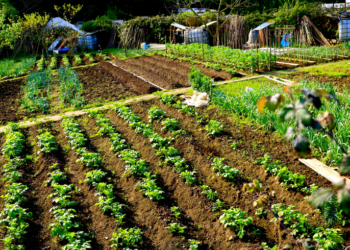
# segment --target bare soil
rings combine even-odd
[[[24,84],[25,79],[20,79],[18,80],[12,80],[0,83],[0,125],[3,125],[10,121],[16,122],[21,120],[26,115],[18,112],[18,108],[20,107],[19,99],[21,98],[21,89]]]

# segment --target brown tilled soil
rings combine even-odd
[[[3,125],[10,121],[17,122],[27,115],[18,112],[18,108],[20,107],[19,99],[21,98],[21,89],[24,84],[25,79],[18,79],[20,80],[16,80],[8,81],[0,83],[0,125]]]
[[[199,185],[187,185],[171,167],[159,163],[163,162],[147,139],[133,130],[123,119],[119,118],[115,111],[109,111],[104,114],[132,148],[140,152],[141,156],[148,164],[149,169],[157,176],[157,184],[165,193],[165,199],[158,202],[151,201],[135,189],[135,185],[140,179],[134,176],[124,175],[124,162],[111,151],[109,139],[105,137],[94,136],[98,127],[95,119],[84,116],[76,119],[89,140],[87,145],[89,152],[100,152],[103,160],[103,167],[114,186],[117,201],[127,206],[125,224],[121,228],[137,227],[142,230],[145,244],[140,249],[189,249],[188,239],[196,239],[202,242],[200,249],[262,249],[261,242],[267,242],[271,246],[279,243],[278,230],[274,223],[270,222],[272,215],[267,211],[267,218],[255,215],[256,208],[252,206],[254,197],[241,191],[243,184],[258,178],[263,182],[264,192],[270,193],[269,204],[283,203],[287,205],[295,205],[298,211],[309,215],[311,225],[326,227],[322,218],[309,205],[305,199],[306,194],[292,189],[287,190],[281,186],[273,175],[265,173],[263,167],[253,163],[258,158],[269,152],[272,159],[278,160],[291,171],[306,175],[306,185],[315,184],[321,187],[330,187],[331,185],[326,179],[300,163],[291,148],[278,140],[270,134],[245,125],[241,124],[216,110],[196,109],[208,119],[215,119],[225,125],[225,133],[216,137],[207,136],[205,129],[206,121],[200,124],[193,118],[185,115],[174,108],[155,100],[131,105],[131,109],[147,123],[149,123],[147,110],[154,105],[163,109],[169,118],[176,118],[187,133],[174,139],[172,144],[186,161],[190,168],[197,172]],[[99,207],[95,206],[97,199],[94,195],[97,191],[84,182],[86,172],[91,170],[76,162],[78,157],[70,146],[59,122],[43,125],[53,133],[60,147],[57,153],[48,155],[36,154],[38,148],[33,141],[37,135],[38,126],[23,130],[27,140],[26,154],[31,154],[39,157],[37,161],[31,160],[21,170],[24,175],[23,182],[31,188],[27,195],[28,201],[25,205],[34,215],[30,223],[29,233],[25,243],[28,249],[59,249],[63,242],[54,242],[47,229],[53,218],[49,211],[52,206],[52,199],[46,198],[51,190],[42,183],[47,179],[48,165],[58,162],[61,170],[69,176],[67,183],[79,187],[80,191],[71,198],[77,202],[78,220],[84,225],[83,230],[93,235],[92,240],[93,249],[110,249],[110,237],[119,227],[110,216],[102,213]],[[218,221],[222,211],[213,212],[213,203],[203,194],[199,184],[209,186],[218,193],[218,199],[225,202],[224,210],[232,207],[239,208],[253,218],[253,225],[245,228],[246,236],[240,239],[232,228],[226,228]],[[225,163],[240,170],[240,176],[234,181],[227,181],[216,175],[210,168],[215,157],[225,158]],[[187,227],[184,235],[170,234],[166,228],[172,221]],[[161,122],[154,121],[151,127],[163,137],[172,137],[170,133],[162,130]],[[182,212],[181,217],[177,220],[169,209],[173,206],[178,206]],[[343,230],[344,245],[349,243],[349,227],[339,227]],[[282,245],[293,243],[282,229]],[[230,146],[234,142],[238,142],[237,150],[233,150]],[[6,138],[0,136],[0,148]],[[0,164],[6,163],[4,158],[0,155]],[[2,183],[0,189],[5,188]],[[1,199],[0,206],[4,206]]]
[[[116,101],[125,98],[133,96],[136,94],[147,94],[151,93],[149,89],[145,88],[132,88],[132,85],[128,86],[126,83],[119,81],[120,78],[116,77],[116,75],[109,71],[105,69],[105,67],[100,65],[96,65],[98,66],[76,69],[77,73],[78,73],[80,82],[82,83],[84,88],[83,97],[87,104],[90,104],[98,102],[102,103],[106,101]],[[119,72],[119,76],[123,74],[128,75],[128,73],[124,72]]]
[[[305,193],[292,190],[286,190],[282,188],[274,176],[265,173],[264,169],[253,162],[258,158],[269,152],[272,159],[280,160],[283,165],[288,167],[291,171],[305,175],[307,185],[315,184],[320,187],[331,187],[331,184],[323,177],[299,162],[296,154],[292,151],[291,147],[278,141],[270,134],[260,131],[256,131],[251,127],[243,125],[237,125],[234,120],[230,120],[228,116],[221,114],[215,110],[207,110],[203,109],[201,113],[211,119],[217,120],[224,124],[227,132],[221,136],[213,138],[207,136],[206,132],[203,128],[205,124],[198,126],[195,120],[184,115],[174,108],[170,108],[162,104],[158,101],[152,101],[149,103],[136,104],[131,107],[135,113],[147,121],[147,109],[153,106],[161,107],[168,115],[168,117],[178,119],[183,127],[189,134],[176,140],[175,146],[183,156],[187,160],[193,165],[205,183],[218,191],[220,199],[230,206],[238,207],[247,212],[254,218],[254,224],[264,233],[256,240],[261,242],[268,241],[278,241],[277,234],[277,229],[269,222],[272,217],[270,213],[266,219],[254,217],[255,208],[252,207],[252,199],[240,191],[243,183],[256,179],[263,180],[263,185],[269,192],[274,191],[275,195],[270,201],[270,204],[281,203],[288,205],[295,205],[298,211],[310,215],[311,224],[315,226],[326,226],[323,220],[309,205],[305,199]],[[213,157],[222,157],[226,159],[225,163],[242,171],[241,177],[234,182],[234,187],[216,176],[211,170],[211,165]],[[344,233],[345,242],[349,244],[349,227],[339,227]],[[160,135],[172,136],[161,131],[162,126],[158,123],[153,123],[153,126]],[[238,149],[235,151],[230,148],[231,142],[238,142]]]
[[[116,101],[130,97],[140,95],[150,94],[160,90],[156,87],[129,73],[106,62],[102,62],[96,66],[76,69],[79,79],[82,84],[84,89],[83,93],[83,97],[87,104],[92,104],[96,103],[101,104],[110,101]],[[21,90],[25,83],[25,79],[18,80],[8,81],[0,83],[0,125],[5,125],[6,123],[11,121],[16,122],[23,120],[24,117],[34,117],[37,115],[42,115],[41,112],[31,113],[23,111],[19,112],[18,110],[20,106]],[[59,113],[61,109],[60,105],[61,101],[58,94],[59,88],[59,83],[58,76],[54,77],[53,87],[51,93],[55,98],[51,99],[49,105],[54,110],[48,110],[47,114]],[[53,94],[54,91],[58,92]]]
[[[215,81],[228,80],[232,79],[233,76],[229,73],[224,71],[219,71],[201,66],[202,65],[195,65],[196,68],[202,71],[202,73],[212,78],[214,78]],[[164,63],[162,64],[168,64],[173,65],[173,63],[175,63],[182,66],[183,67],[187,67],[189,70],[192,65],[190,62],[181,62],[178,60],[173,60],[169,58],[164,57],[159,55],[154,55],[153,57],[158,60],[162,62]]]
[[[104,70],[110,74],[118,81],[122,83],[126,87],[130,89],[137,94],[141,95],[144,94],[148,94],[161,90],[156,87],[146,82],[130,73],[112,65],[112,64],[105,62],[103,62],[98,65]]]
[[[350,76],[340,77],[331,77],[327,75],[316,75],[315,73],[301,72],[296,72],[294,73],[290,73],[286,75],[282,76],[285,78],[296,81],[297,82],[303,80],[308,80],[317,81],[321,83],[330,83],[337,87],[342,88],[346,88],[350,89]]]

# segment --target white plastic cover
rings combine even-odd
[[[45,27],[47,28],[51,28],[66,27],[70,28],[80,33],[85,35],[86,34],[85,32],[78,29],[75,25],[71,24],[68,22],[62,19],[62,18],[57,17],[55,18],[54,18],[47,23]]]
[[[210,101],[210,99],[207,93],[203,93],[195,91],[194,92],[193,96],[189,99],[187,99],[183,102],[181,103],[190,106],[200,107],[208,105]]]

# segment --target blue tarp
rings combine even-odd
[[[290,38],[293,36],[293,33],[289,33],[289,34],[284,35],[281,41],[281,46],[284,47],[289,47],[291,44]]]

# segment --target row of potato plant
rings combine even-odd
[[[287,189],[290,188],[310,194],[319,188],[313,184],[309,188],[305,184],[305,176],[290,171],[279,163],[279,161],[275,161],[271,163],[271,156],[267,154],[263,157],[259,158],[253,163],[262,165],[266,168],[266,172],[276,175],[276,178],[280,180],[282,186]],[[328,229],[324,230],[322,227],[316,228],[312,228],[308,223],[308,219],[304,219],[308,216],[293,210],[294,215],[291,218],[297,219],[291,226],[292,230],[292,235],[296,235],[303,230],[307,230],[311,229],[314,234],[313,239],[319,242],[320,245],[325,249],[333,249],[332,247],[336,246],[344,240],[337,234],[342,231],[335,229]],[[343,216],[338,203],[332,201],[327,204],[315,212],[321,212],[329,226],[338,223],[344,225],[349,222]],[[170,106],[174,106],[180,110],[178,111],[183,111],[190,116],[197,117],[200,124],[204,120],[195,112],[193,108],[187,108],[179,102],[173,105],[171,104],[175,102],[175,96],[170,94],[161,94],[161,102]],[[218,175],[222,174],[228,179],[232,179],[224,174],[233,172],[233,180],[238,172],[223,163],[224,159],[222,158],[214,158],[211,170],[218,171]],[[278,208],[285,208],[285,205],[281,204],[278,204],[271,207],[276,208],[274,211],[281,219],[285,214],[283,211],[279,213]],[[212,201],[217,194],[210,191],[206,191]],[[158,112],[162,117],[166,117],[166,113],[159,108]],[[293,205],[288,208],[290,210],[295,208]],[[290,225],[290,222],[286,220],[286,225]],[[300,235],[299,239],[302,238],[306,235]],[[151,108],[153,114],[155,108]],[[224,169],[226,169],[226,173],[222,173]],[[264,212],[258,213],[257,211],[257,215],[261,214]],[[308,227],[304,229],[306,223]],[[264,244],[267,250],[268,249],[266,244]],[[176,126],[180,126],[179,122]]]
[[[63,250],[78,250],[91,249],[91,245],[89,239],[89,234],[81,230],[82,224],[77,221],[77,212],[74,208],[77,204],[77,202],[72,200],[73,194],[80,191],[72,184],[66,184],[67,180],[67,177],[65,173],[61,171],[57,163],[55,163],[51,166],[47,168],[52,171],[48,174],[49,178],[45,181],[45,185],[51,187],[52,192],[48,197],[52,198],[52,202],[56,205],[49,210],[54,215],[54,219],[50,226],[51,234],[52,238],[57,236],[60,240],[67,242],[62,247]],[[45,129],[38,130],[39,135],[37,136],[39,149],[37,154],[43,153],[48,154],[58,150],[58,146],[53,135]]]
[[[18,171],[20,167],[27,161],[21,157],[23,155],[25,146],[25,137],[19,130],[18,124],[9,124],[9,127],[5,133],[6,139],[2,149],[2,152],[7,161],[7,164],[3,166],[4,172],[4,180],[6,189],[5,194],[0,197],[4,200],[4,206],[0,214],[0,225],[5,226],[5,234],[3,239],[0,240],[6,245],[5,250],[20,249],[26,249],[22,244],[26,236],[29,225],[28,221],[31,216],[32,218],[32,213],[27,211],[28,209],[24,208],[26,200],[26,193],[29,188],[19,181],[23,176],[21,172]]]
[[[80,158],[76,161],[82,163],[86,167],[95,169],[86,173],[86,177],[85,182],[94,187],[97,191],[95,194],[99,201],[96,205],[100,207],[103,213],[109,214],[115,218],[115,222],[119,225],[122,225],[125,215],[123,211],[124,204],[117,203],[114,193],[115,188],[114,188],[113,184],[109,183],[109,180],[105,181],[107,174],[103,169],[101,165],[102,160],[100,154],[89,152],[87,148],[86,148],[88,140],[81,129],[79,124],[72,119],[67,118],[63,120],[62,125],[72,147]],[[113,243],[110,247],[118,248],[119,246],[126,247],[136,247],[142,244],[142,233],[140,229],[134,228],[129,228],[125,229],[119,228],[118,232],[114,232],[111,240]]]
[[[110,150],[117,154],[121,159],[127,163],[124,167],[125,167],[125,174],[135,175],[142,178],[142,182],[138,182],[135,187],[138,187],[143,194],[151,200],[155,200],[158,201],[164,199],[164,192],[157,186],[156,181],[156,176],[151,174],[144,159],[140,159],[140,154],[136,151],[129,149],[131,145],[127,145],[125,140],[122,135],[118,133],[109,120],[96,110],[97,111],[88,111],[88,115],[96,119],[96,124],[100,126],[99,130],[97,131],[96,136],[107,136],[111,142],[111,146]],[[176,223],[170,223],[168,227],[166,227],[170,233],[184,233],[185,228]],[[189,240],[190,246],[190,250],[194,250],[198,249],[200,242],[192,239]],[[171,209],[173,212],[175,217],[179,219],[181,213],[178,207],[172,207]]]
[[[284,225],[290,230],[290,234],[299,239],[299,243],[302,243],[304,248],[305,247],[308,249],[309,244],[311,243],[310,247],[315,241],[316,245],[313,246],[313,249],[321,249],[325,250],[340,249],[344,240],[341,235],[342,233],[341,229],[333,228],[326,228],[315,226],[310,225],[309,215],[301,213],[296,210],[297,207],[293,205],[287,206],[283,204],[279,203],[271,206],[273,213],[278,216],[273,218],[269,221],[275,223],[279,220],[283,221]],[[273,249],[277,250],[278,246],[272,247],[274,248],[269,248],[266,243],[263,243],[264,249],[265,250]]]
[[[141,118],[134,114],[130,108],[122,104],[116,104],[114,107],[120,117],[127,121],[128,124],[138,133],[142,134],[149,139],[158,156],[162,158],[166,164],[173,166],[175,172],[179,173],[180,177],[184,179],[185,183],[189,185],[197,184],[198,182],[195,171],[190,171],[190,167],[180,155],[179,151],[170,145],[172,140],[171,138],[163,138],[153,130],[151,125],[144,123]],[[230,209],[224,210],[219,219],[222,224],[226,227],[228,226],[232,227],[237,231],[237,235],[241,238],[244,238],[245,232],[244,227],[248,226],[252,224],[252,218],[250,217],[246,218],[247,212],[241,212],[239,208],[235,208],[231,207]],[[208,185],[202,185],[202,194],[207,195],[210,200],[214,202],[215,200],[214,210],[221,208],[224,204],[218,198],[215,202],[217,195],[217,191],[213,191]],[[161,117],[165,118],[166,114],[161,109],[153,108],[149,117],[152,121]]]

